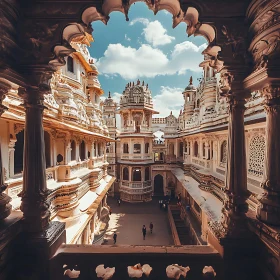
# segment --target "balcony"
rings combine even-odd
[[[186,278],[190,280],[215,279],[213,274],[211,278],[210,268],[207,273],[204,266],[212,266],[216,273],[215,280],[220,280],[225,279],[223,273],[223,266],[221,257],[211,246],[195,246],[191,245],[185,246],[115,246],[102,245],[100,246],[80,245],[61,245],[57,252],[50,261],[50,279],[69,279],[73,278],[84,279],[110,279],[105,277],[98,278],[96,271],[96,267],[100,265],[104,265],[104,267],[115,268],[110,271],[112,274],[112,280],[129,279],[128,270],[131,274],[130,277],[140,278],[142,274],[145,279],[148,275],[151,280],[162,280],[176,277],[172,273],[167,276],[167,270],[170,274],[171,269],[170,265],[175,264],[185,267],[189,267],[189,271]],[[142,271],[140,265],[148,264],[152,269],[149,274]],[[129,267],[137,264],[141,264],[136,268],[129,269]],[[101,273],[105,273],[104,268],[99,267]],[[107,274],[110,274],[107,268]],[[178,272],[180,276],[180,268]]]
[[[141,188],[149,186],[151,186],[151,182],[149,179],[148,181],[140,182],[134,182],[122,181],[121,184],[123,186],[131,188]]]
[[[150,186],[145,187],[141,188],[143,187],[135,188],[137,187],[132,188],[123,186],[121,186],[120,191],[131,194],[139,194],[148,193],[152,192],[152,187]]]
[[[152,160],[152,154],[144,153],[146,154],[121,154],[121,160]]]

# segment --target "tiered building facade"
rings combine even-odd
[[[102,235],[107,225],[109,211],[106,201],[107,194],[115,178],[107,174],[108,165],[106,151],[106,143],[110,143],[109,131],[103,120],[100,104],[100,97],[103,91],[98,80],[98,72],[91,58],[86,45],[79,43],[72,43],[73,48],[77,51],[68,57],[66,65],[59,70],[53,77],[51,81],[51,94],[45,95],[43,103],[45,107],[43,119],[45,149],[46,181],[49,192],[48,197],[50,205],[50,220],[55,221],[65,222],[66,228],[66,242],[76,244],[91,244],[98,240],[98,236]],[[11,88],[3,102],[7,109],[0,121],[0,129],[3,178],[7,188],[5,192],[12,198],[12,210],[20,210],[24,166],[23,157],[25,128],[24,123],[25,114],[22,100],[17,94],[17,88]],[[85,42],[90,44],[91,36]]]

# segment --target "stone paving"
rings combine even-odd
[[[109,241],[105,244],[109,245],[113,244],[113,236],[114,232],[117,232],[117,241],[116,245],[172,245],[173,243],[172,237],[167,214],[168,213],[159,208],[158,199],[151,202],[135,203],[128,203],[122,201],[119,207],[115,198],[108,198],[107,203],[111,207],[112,213],[110,217],[109,226],[104,238]],[[147,230],[146,240],[143,240],[142,231],[142,227],[145,223]],[[151,234],[149,230],[149,225],[152,221],[154,225],[153,233]]]

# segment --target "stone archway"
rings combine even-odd
[[[164,194],[164,179],[162,175],[161,174],[157,174],[154,178],[154,196],[163,196]]]

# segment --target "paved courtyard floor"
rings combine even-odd
[[[158,199],[151,202],[135,203],[128,203],[122,201],[119,207],[116,199],[110,197],[107,201],[108,205],[111,207],[112,213],[110,217],[109,226],[105,236],[108,241],[106,244],[113,244],[113,236],[114,232],[117,232],[117,241],[116,245],[172,245],[173,243],[172,237],[167,214],[168,213],[159,208]],[[142,226],[146,224],[147,232],[146,239],[143,241],[142,230]],[[149,225],[152,221],[154,225],[153,233],[151,234],[149,230]]]

